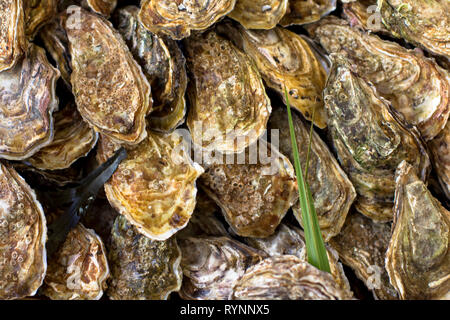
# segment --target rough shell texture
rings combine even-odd
[[[180,0],[176,1],[170,0],[142,0],[139,17],[144,26],[153,33],[166,35],[175,40],[180,40],[187,37],[191,34],[191,30],[202,30],[206,29],[233,10],[236,0]]]
[[[266,237],[272,234],[288,210],[298,199],[297,185],[293,167],[287,158],[278,152],[275,147],[260,139],[257,143],[248,148],[245,152],[235,155],[231,158],[225,156],[211,160],[204,160],[205,172],[200,178],[200,184],[203,190],[221,207],[223,215],[234,232],[240,236],[255,237]]]
[[[140,67],[133,58],[120,34],[114,30],[110,22],[97,15],[75,6],[70,6],[66,11],[67,17],[65,23],[73,71],[71,75],[71,82],[78,109],[83,118],[96,130],[108,136],[119,143],[136,144],[143,140],[146,135],[145,124],[145,117],[151,107],[150,86]]]
[[[34,45],[30,45],[27,55],[11,69],[0,73],[0,158],[15,160],[22,160],[32,155],[52,141],[54,133],[52,113],[58,108],[58,99],[55,94],[56,81],[59,77],[59,71],[51,66],[47,59],[43,49]]]
[[[233,299],[242,300],[340,300],[349,299],[346,294],[333,279],[331,275],[316,268],[295,256],[289,255],[277,256],[267,258],[261,262],[248,269],[242,277],[238,280],[233,289]]]
[[[450,299],[450,212],[443,207],[431,194],[424,183],[419,179],[413,166],[404,161],[399,165],[396,175],[396,191],[394,213],[394,219],[392,235],[386,255],[386,267],[392,284],[397,290],[402,299]]]
[[[43,282],[47,267],[45,243],[47,235],[46,221],[42,207],[38,201],[34,192],[14,169],[0,162],[0,279],[0,299],[16,299],[34,295]]]
[[[213,30],[200,35],[192,36],[185,41],[188,68],[191,74],[188,92],[190,107],[187,122],[194,143],[208,150],[215,150],[226,153],[241,152],[249,145],[257,140],[264,132],[271,110],[270,101],[266,94],[260,75],[251,59],[229,41],[217,35]]]
[[[415,132],[414,127],[406,127],[390,106],[388,102],[380,97],[373,86],[355,75],[349,68],[347,61],[341,56],[335,56],[333,65],[324,94],[324,98],[328,113],[328,125],[331,131],[332,141],[342,167],[348,175],[354,186],[358,195],[356,202],[356,207],[358,211],[375,220],[386,221],[392,220],[392,210],[395,186],[394,177],[395,171],[399,163],[403,160],[407,160],[417,167],[423,180],[427,178],[429,170],[429,159],[423,144]]]
[[[97,300],[101,298],[106,287],[106,280],[109,276],[109,269],[105,249],[101,239],[97,236],[93,230],[85,228],[82,224],[79,224],[69,232],[65,241],[56,254],[49,262],[48,269],[44,282],[43,294],[54,300]]]
[[[151,239],[166,240],[179,230],[186,226],[194,209],[197,190],[195,181],[203,173],[203,169],[198,164],[193,162],[185,151],[182,136],[175,132],[167,135],[156,133],[149,131],[147,138],[137,146],[128,152],[127,159],[122,162],[111,178],[105,185],[105,191],[108,199],[112,206],[122,214],[142,233]],[[102,137],[99,144],[97,156],[101,163],[111,156],[118,146]]]
[[[149,127],[153,130],[167,132],[172,130],[183,123],[186,112],[185,94],[187,83],[187,78],[185,66],[185,59],[182,52],[175,41],[169,38],[157,36],[146,29],[137,19],[139,8],[135,6],[128,6],[118,10],[115,16],[118,26],[118,30],[122,35],[127,43],[136,60],[142,66],[143,71],[151,85],[153,100],[153,105],[149,119]]]
[[[53,141],[48,145],[40,150],[27,160],[35,167],[42,170],[57,170],[69,168],[73,162],[86,155],[93,149],[97,142],[98,134],[83,121],[74,104],[70,102],[65,108],[57,112],[54,116],[54,127],[55,133]]]
[[[0,71],[6,70],[14,66],[23,54],[26,48],[26,42],[24,26],[24,16],[22,0],[2,0],[0,4]]]
[[[348,215],[346,223],[340,234],[330,240],[330,245],[337,251],[342,262],[354,270],[358,278],[362,280],[373,293],[376,299],[391,300],[398,298],[396,290],[392,286],[389,281],[389,277],[385,268],[385,254],[390,240],[391,230],[390,225],[385,223],[377,223],[357,213],[352,213]]]
[[[450,200],[450,122],[447,123],[443,130],[432,140],[428,143],[429,149],[431,152],[434,167],[437,173],[438,179],[443,190],[447,198]]]
[[[313,131],[311,145],[311,151],[309,155],[309,164],[307,181],[311,190],[318,219],[324,240],[327,241],[332,237],[339,233],[345,221],[349,209],[356,197],[356,193],[354,187],[345,173],[341,168],[331,152],[315,131]],[[286,128],[288,121],[288,117],[286,111],[281,108],[276,108],[273,113],[269,121],[268,125],[271,130],[278,130],[279,138],[279,148],[282,153],[289,157],[292,164],[294,162],[290,133]],[[308,146],[310,131],[299,116],[292,114],[295,134],[298,146]],[[299,147],[299,156],[301,164],[305,164],[308,156],[308,147]],[[295,216],[300,223],[302,223],[302,217],[299,202],[293,208]],[[274,138],[272,131],[272,139]]]
[[[274,28],[285,14],[288,7],[288,0],[237,0],[236,4],[233,11],[228,16],[239,22],[241,24],[247,29],[270,29]]]
[[[50,20],[57,14],[57,8],[58,0],[24,0],[23,3],[24,9],[25,31],[27,38],[33,38],[40,28]]]
[[[310,121],[314,111],[314,124],[323,129],[326,125],[326,113],[322,97],[327,75],[322,63],[322,59],[308,43],[306,39],[301,36],[281,27],[277,27],[271,30],[248,30],[236,24],[226,23],[218,26],[217,30],[232,39],[235,44],[254,60],[259,71],[267,86],[278,92],[286,104],[284,87],[288,92],[290,105],[302,113]]]
[[[310,23],[317,21],[322,17],[326,15],[332,11],[336,9],[336,0],[289,0],[289,6],[287,11],[285,15],[282,19],[280,23],[282,26],[299,25]]]
[[[377,7],[377,0],[360,0],[344,4],[342,13],[343,17],[347,20],[352,27],[357,27],[365,30],[369,30],[373,32],[380,32],[384,34],[388,34],[389,32],[384,26],[382,22],[381,15]]]
[[[117,3],[117,0],[58,0],[58,7],[59,11],[63,11],[67,9],[70,5],[77,5],[81,6],[86,9],[105,17],[109,17],[116,7]]]
[[[395,43],[383,40],[374,35],[367,34],[349,26],[346,21],[333,17],[328,17],[309,28],[310,32],[330,54],[339,52],[345,54],[351,65],[351,69],[361,77],[370,82],[375,86],[380,95],[392,102],[393,107],[405,117],[407,121],[417,126],[425,140],[429,140],[438,134],[445,125],[450,113],[450,78],[447,72],[442,69],[432,60],[427,58],[417,50],[408,50]]]
[[[180,292],[180,296],[184,299],[199,300],[229,300],[233,293],[232,289],[237,280],[243,275],[248,268],[262,260],[266,255],[262,252],[256,250],[228,237],[193,237],[180,240],[180,246],[183,253],[182,263],[182,267],[184,275],[183,285]]]

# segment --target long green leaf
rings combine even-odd
[[[294,165],[297,178],[300,204],[306,244],[308,262],[312,265],[323,271],[330,272],[330,268],[328,258],[317,217],[311,192],[308,184],[303,175],[299,155],[295,134],[292,117],[288,94],[286,87],[284,87],[288,114],[289,126],[294,158]],[[306,170],[304,174],[308,174]],[[310,145],[311,143],[311,136],[310,138]]]

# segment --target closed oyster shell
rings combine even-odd
[[[34,295],[43,282],[47,267],[46,252],[45,245],[47,234],[46,219],[41,205],[36,198],[35,192],[31,189],[22,177],[11,167],[0,162],[0,279],[0,299],[16,299]]]
[[[52,113],[58,109],[58,99],[55,94],[56,82],[60,75],[59,71],[53,67],[48,61],[44,50],[38,46],[30,45],[26,56],[12,68],[0,73],[0,158],[15,160],[21,160],[29,157],[52,141],[54,133]]]
[[[394,217],[394,222],[392,228],[392,235],[386,255],[386,267],[391,283],[397,290],[402,299],[450,299],[450,212],[443,207],[429,192],[424,182],[420,180],[413,166],[404,161],[399,166],[396,173],[396,183]]]
[[[432,140],[428,144],[432,157],[432,161],[438,177],[439,182],[447,198],[450,200],[450,122],[447,123],[443,130]]]
[[[288,255],[283,256],[276,256],[267,258],[261,262],[249,268],[242,277],[238,280],[233,289],[233,299],[242,300],[342,300],[349,299],[346,292],[342,290],[329,273],[319,270],[296,256]]]
[[[409,161],[419,170],[421,179],[426,180],[429,170],[429,159],[424,146],[416,133],[414,127],[406,127],[387,102],[378,95],[374,87],[352,72],[347,61],[343,56],[334,55],[333,65],[324,94],[324,98],[328,113],[328,125],[333,144],[342,167],[348,175],[354,186],[358,195],[356,202],[356,207],[358,211],[371,218],[378,221],[391,221],[395,187],[394,178],[395,171],[399,163],[403,160]]]
[[[289,6],[285,15],[282,19],[280,23],[284,27],[292,25],[301,25],[317,21],[323,17],[336,9],[336,0],[289,0]]]
[[[84,8],[93,12],[101,15],[105,17],[109,17],[116,7],[117,3],[117,0],[59,0],[59,6],[58,4],[59,11],[64,11],[68,7],[72,5],[78,5]]]
[[[358,27],[365,30],[369,30],[373,32],[380,32],[384,34],[388,34],[389,32],[384,26],[382,22],[381,15],[377,7],[377,0],[360,0],[352,2],[343,4],[342,15],[349,23],[353,27]]]
[[[331,237],[337,235],[340,231],[345,221],[349,209],[356,197],[355,189],[349,179],[336,160],[326,145],[315,131],[313,131],[311,143],[311,151],[309,155],[309,166],[307,180],[309,186],[311,190],[318,219],[320,228],[325,241],[329,241]],[[287,112],[280,108],[276,108],[273,112],[268,124],[270,130],[278,130],[279,138],[279,148],[282,153],[288,156],[291,163],[294,161],[290,134],[288,130],[285,130],[288,120]],[[292,114],[295,135],[298,146],[305,146],[299,148],[299,157],[302,164],[306,163],[308,156],[308,148],[310,131],[298,115]],[[296,219],[302,224],[302,219],[300,205],[298,202],[293,208]]]
[[[22,56],[26,48],[26,40],[24,26],[24,14],[22,0],[3,0],[0,4],[0,72],[8,69],[14,66]]]
[[[422,53],[416,50],[408,50],[395,43],[383,40],[374,35],[367,34],[349,26],[346,21],[333,17],[327,17],[309,28],[309,32],[318,40],[328,53],[340,53],[345,54],[350,63],[352,71],[373,84],[381,96],[391,101],[393,107],[403,115],[409,123],[416,125],[420,131],[424,139],[429,140],[438,134],[445,125],[450,113],[450,76],[432,60],[424,57]]]
[[[188,95],[190,102],[190,107],[187,122],[194,143],[207,150],[216,150],[223,153],[234,153],[241,152],[263,134],[271,111],[270,101],[266,94],[262,80],[252,60],[229,41],[220,36],[215,31],[209,31],[200,35],[194,35],[185,40],[187,65],[191,75],[188,87]]]
[[[230,300],[233,293],[232,289],[237,280],[243,275],[248,268],[262,260],[266,255],[262,252],[256,250],[228,237],[191,237],[179,240],[181,251],[182,249],[182,266],[184,278],[182,287],[180,291],[180,295],[183,299],[198,300]]]
[[[141,3],[141,9],[139,15],[140,20],[147,29],[154,33],[161,35],[166,35],[175,40],[180,40],[189,36],[192,30],[204,30],[232,11],[237,0],[184,0],[180,1],[166,0],[143,0]]]
[[[110,22],[97,15],[75,6],[70,6],[66,11],[65,29],[67,34],[73,71],[71,75],[72,88],[78,109],[84,120],[97,131],[99,131],[119,143],[136,144],[142,141],[146,137],[145,118],[151,106],[150,86],[140,67],[133,58],[120,34],[114,30]]]
[[[139,8],[135,6],[128,6],[118,10],[115,18],[118,26],[118,30],[122,35],[127,43],[136,60],[142,66],[143,71],[151,85],[153,100],[153,105],[149,119],[149,127],[153,130],[167,132],[173,130],[183,122],[186,112],[185,94],[187,83],[187,76],[185,66],[185,59],[182,52],[175,41],[166,37],[160,37],[145,29],[138,19]]]
[[[247,29],[270,29],[274,28],[285,14],[288,7],[288,0],[237,0],[234,10],[228,14],[229,17],[237,21]]]
[[[84,122],[73,103],[69,103],[66,107],[55,114],[54,120],[55,122],[54,127],[55,133],[53,141],[48,145],[40,150],[30,158],[26,159],[35,167],[42,170],[56,170],[65,169],[71,166],[75,161],[89,153],[93,149],[97,142],[98,134]]]
[[[175,132],[168,134],[162,134],[149,131],[147,138],[137,146],[129,150],[127,159],[122,162],[111,178],[105,185],[106,196],[113,207],[127,218],[141,233],[154,240],[165,240],[187,225],[194,209],[197,190],[195,181],[203,173],[203,169],[196,163],[192,161],[186,152],[183,143],[183,137]],[[119,147],[105,137],[101,137],[96,156],[100,162],[105,162]]]
[[[115,300],[165,300],[169,298],[170,293],[180,289],[182,282],[182,271],[180,267],[181,255],[175,236],[165,241],[155,241],[148,238],[140,233],[122,216],[118,216],[113,227],[111,237],[111,245],[109,249],[109,259],[111,271],[111,276],[107,293],[109,298]]]
[[[276,148],[263,140],[259,140],[258,145],[254,144],[243,152],[232,157],[220,157],[213,160],[204,159],[205,173],[199,178],[200,186],[221,207],[223,215],[233,231],[238,235],[249,237],[266,237],[272,234],[288,210],[298,200],[298,189],[293,166],[286,157],[278,152]]]
[[[390,225],[385,223],[377,223],[366,217],[357,213],[352,213],[348,215],[346,223],[340,234],[330,240],[330,245],[337,251],[342,262],[354,270],[358,278],[361,279],[372,292],[376,299],[389,300],[399,299],[396,291],[389,282],[389,277],[385,268],[385,254],[390,241],[391,231]]]
[[[68,233],[66,240],[49,263],[47,273],[44,282],[43,294],[54,300],[97,300],[101,298],[106,287],[106,280],[109,276],[109,269],[105,249],[102,241],[98,235],[91,229],[87,229],[81,224],[79,224]]]
[[[31,39],[35,36],[39,29],[56,15],[58,11],[58,0],[23,0],[24,11],[25,29],[26,36]]]

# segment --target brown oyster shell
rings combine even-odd
[[[347,3],[343,3],[342,15],[349,23],[353,27],[357,27],[365,30],[369,30],[373,32],[380,32],[384,34],[388,34],[389,32],[384,26],[382,22],[381,15],[377,7],[377,0],[360,0]]]
[[[58,11],[58,0],[23,0],[24,11],[25,29],[26,36],[31,39],[35,36],[39,29],[56,15]]]
[[[288,7],[288,0],[237,0],[234,10],[227,15],[238,22],[247,29],[272,29],[277,25],[285,14]]]
[[[274,147],[263,140],[259,140],[258,145],[254,144],[242,153],[235,155],[231,158],[223,156],[212,160],[204,158],[205,173],[199,178],[200,186],[221,207],[223,215],[233,231],[238,235],[249,237],[266,237],[272,234],[288,210],[298,199],[298,193],[297,184],[293,167],[289,160]]]
[[[450,113],[450,78],[447,72],[440,68],[434,61],[427,58],[417,50],[408,50],[395,43],[383,40],[375,35],[367,34],[349,26],[346,21],[333,17],[327,17],[309,28],[309,32],[318,40],[328,53],[340,53],[345,54],[350,63],[352,71],[373,84],[381,95],[390,101],[395,109],[404,115],[407,121],[417,126],[425,140],[430,140],[440,132],[445,125]]]
[[[11,167],[0,162],[0,279],[0,299],[17,299],[34,295],[43,282],[47,267],[46,251],[45,246],[47,235],[46,219],[41,205],[36,198],[35,192],[31,189],[22,177]]]
[[[346,174],[341,168],[326,144],[322,140],[317,133],[313,131],[311,143],[311,151],[309,157],[309,166],[307,180],[309,186],[311,190],[318,219],[324,240],[329,241],[331,237],[337,235],[340,231],[345,221],[349,209],[356,197],[355,189]],[[278,130],[279,138],[279,150],[288,157],[292,164],[294,160],[292,148],[291,139],[289,130],[285,129],[288,122],[288,116],[285,109],[280,108],[276,108],[273,112],[268,124],[270,130]],[[306,126],[301,118],[297,114],[292,114],[295,135],[298,146],[304,146],[299,148],[299,156],[301,164],[305,165],[307,160],[310,131],[310,127]],[[302,224],[302,218],[300,205],[298,202],[293,208],[296,219]]]
[[[230,300],[233,293],[232,289],[237,280],[243,275],[248,268],[262,260],[266,255],[262,252],[256,250],[228,237],[192,237],[179,240],[182,253],[182,266],[184,278],[182,287],[180,291],[180,295],[183,299],[196,300]]]
[[[166,240],[179,230],[186,226],[194,209],[197,190],[195,182],[204,170],[199,165],[191,160],[185,149],[182,136],[175,132],[168,134],[162,134],[149,131],[147,138],[137,146],[129,150],[127,159],[122,162],[111,178],[105,185],[106,196],[113,207],[127,218],[141,233],[154,240]],[[106,161],[118,147],[106,138],[102,137],[99,144],[97,157],[101,163]]]
[[[165,37],[160,37],[145,29],[137,18],[139,10],[137,6],[128,6],[118,10],[115,17],[118,25],[118,30],[122,35],[127,43],[136,60],[142,66],[143,71],[151,85],[153,100],[153,105],[149,119],[149,128],[159,131],[168,132],[174,129],[184,122],[186,111],[185,93],[187,84],[187,76],[185,66],[185,59],[175,40]]]
[[[175,40],[180,40],[189,36],[192,30],[202,30],[206,29],[233,10],[236,0],[185,0],[181,1],[165,0],[143,0],[141,3],[141,9],[139,14],[139,18],[145,27],[153,33],[161,35],[166,35]]]
[[[21,160],[29,157],[52,141],[54,133],[52,113],[58,109],[58,99],[55,93],[56,82],[60,75],[59,71],[53,67],[48,61],[44,50],[38,46],[30,45],[26,56],[12,68],[0,73],[0,158],[15,160]]]
[[[107,18],[112,14],[117,5],[117,0],[58,0],[58,7],[59,11],[63,11],[67,9],[70,5],[77,5],[82,7],[90,11],[103,16]]]
[[[182,281],[182,271],[180,267],[181,255],[175,236],[165,241],[155,241],[148,238],[137,231],[124,217],[119,215],[116,219],[112,230],[111,241],[111,245],[109,249],[109,259],[111,270],[111,276],[107,293],[109,298],[115,300],[165,300],[169,298],[170,293],[180,289]]]
[[[330,274],[316,268],[296,256],[288,255],[283,256],[276,256],[267,258],[261,262],[249,268],[242,277],[238,280],[233,289],[233,299],[240,300],[344,300],[349,299],[346,292],[341,289]]]
[[[429,172],[430,162],[424,145],[419,138],[414,127],[407,127],[396,114],[387,101],[380,97],[374,87],[351,71],[348,62],[343,56],[333,55],[333,66],[324,93],[324,98],[328,113],[328,125],[332,139],[333,145],[337,153],[340,164],[351,180],[358,195],[356,202],[356,210],[377,221],[387,221],[392,220],[393,215],[392,211],[395,187],[394,176],[398,164],[403,160],[411,162],[419,170],[421,179],[425,180]]]
[[[361,279],[372,292],[376,299],[389,300],[399,299],[396,291],[389,282],[389,277],[385,268],[385,254],[390,241],[391,231],[390,225],[385,223],[378,223],[358,213],[352,213],[348,215],[347,220],[340,234],[330,240],[330,245],[337,251],[342,262],[354,270],[358,278]]]
[[[429,149],[431,152],[433,165],[437,173],[438,180],[446,197],[450,200],[450,122],[447,123],[443,130],[432,140],[428,144]]]
[[[325,86],[327,74],[325,69],[322,65],[322,59],[309,44],[307,39],[284,28],[278,27],[271,30],[248,30],[236,24],[224,23],[216,28],[222,33],[233,40],[236,45],[254,60],[259,71],[267,86],[277,91],[286,104],[286,100],[284,88],[288,90],[290,105],[302,113],[307,120],[311,120],[314,111],[314,124],[320,128],[326,127],[326,113],[322,97],[322,92]]]
[[[213,30],[199,35],[194,35],[185,40],[187,65],[191,75],[188,87],[188,95],[190,102],[190,107],[187,122],[194,143],[207,150],[216,150],[223,153],[230,153],[241,152],[249,145],[257,140],[264,132],[271,110],[270,100],[267,96],[260,75],[251,59],[229,41],[218,35]]]
[[[386,267],[391,283],[397,290],[402,299],[450,299],[450,212],[443,207],[431,194],[424,183],[419,178],[413,166],[404,161],[399,166],[396,173],[396,188],[394,214],[394,222],[392,228],[392,235],[386,255]]]
[[[22,56],[26,49],[26,41],[24,25],[24,13],[22,0],[2,0],[0,4],[0,72],[8,69],[14,66]]]
[[[151,106],[150,86],[140,67],[133,58],[120,34],[113,28],[110,22],[97,15],[75,6],[71,6],[66,10],[65,29],[68,37],[72,68],[71,81],[73,91],[78,109],[84,120],[97,131],[99,131],[119,143],[136,144],[146,137],[145,118]]]
[[[281,20],[280,24],[285,27],[292,25],[301,25],[317,21],[323,17],[336,9],[336,0],[289,0],[289,6],[285,15]]]
[[[42,170],[59,170],[68,168],[78,159],[85,156],[93,149],[97,142],[98,134],[84,122],[73,103],[69,103],[66,107],[55,114],[54,120],[55,122],[54,127],[55,133],[53,141],[48,145],[40,150],[30,158],[26,159],[35,167]]]
[[[79,224],[69,232],[65,241],[56,254],[49,262],[48,269],[44,282],[43,294],[54,300],[97,300],[101,298],[106,287],[106,280],[109,276],[109,269],[105,249],[102,241],[98,235],[91,229],[87,229],[81,224]]]

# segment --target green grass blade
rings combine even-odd
[[[315,114],[316,108],[313,108],[312,118],[311,123],[309,135],[309,139],[308,146],[307,156],[305,168],[305,181],[308,181],[308,172],[310,156],[312,141],[313,130]]]
[[[328,258],[317,217],[311,192],[308,184],[303,175],[299,155],[293,124],[291,111],[287,89],[284,88],[285,92],[287,109],[288,113],[289,127],[294,158],[294,165],[297,178],[300,204],[306,244],[308,262],[312,265],[323,271],[330,272],[330,268]]]

